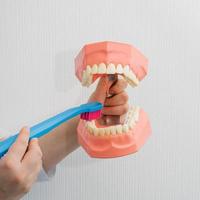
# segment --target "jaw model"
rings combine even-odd
[[[88,121],[80,120],[77,130],[78,132],[78,138],[79,142],[86,151],[91,157],[104,158],[109,158],[122,156],[134,153],[139,150],[142,145],[144,144],[151,132],[151,127],[146,113],[138,106],[130,106],[124,123],[111,126],[101,126],[96,120]],[[89,87],[95,80],[104,75],[115,74],[123,76],[126,81],[133,87],[137,86],[142,79],[147,75],[147,67],[148,61],[140,52],[131,45],[115,42],[100,42],[91,44],[85,45],[75,59],[75,69],[77,78],[79,79],[83,86]]]

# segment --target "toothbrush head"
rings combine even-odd
[[[89,103],[80,105],[83,107],[83,108],[85,112],[80,115],[80,118],[87,121],[95,120],[101,117],[101,110],[103,107],[103,105],[99,102],[91,102]]]
[[[81,119],[88,121],[90,121],[98,119],[101,117],[101,110],[97,110],[99,111],[90,112],[82,113],[80,116]]]

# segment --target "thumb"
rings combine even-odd
[[[94,92],[89,99],[89,102],[93,101],[97,101],[103,104],[104,104],[106,98],[108,94],[109,89],[111,86],[115,81],[116,80],[115,75],[105,75],[107,76],[102,76],[99,81],[95,91]]]

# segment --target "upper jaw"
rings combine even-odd
[[[91,70],[93,66],[97,65],[98,67],[104,64],[106,65],[106,73],[101,73],[105,71],[104,67],[100,67],[100,69],[98,68],[97,73],[93,73],[93,77],[92,78],[90,77],[89,83],[95,81],[97,77],[101,76],[103,74],[112,74],[112,69],[109,73],[108,66],[114,65],[116,70],[116,72],[114,73],[123,74],[119,69],[120,73],[117,72],[117,66],[121,64],[123,69],[124,67],[129,68],[125,66],[129,66],[130,73],[130,75],[133,79],[133,74],[137,79],[138,81],[143,79],[146,76],[147,72],[147,66],[148,62],[146,58],[135,48],[132,46],[128,44],[121,43],[115,42],[98,42],[100,43],[96,43],[85,45],[75,59],[75,63],[76,75],[81,82],[82,82],[84,71],[90,72],[89,66],[90,66]],[[126,75],[124,76],[128,82],[129,83],[133,86],[137,85],[137,82],[136,84],[132,84],[133,81],[129,81],[131,78],[127,76]],[[86,86],[91,85],[89,84],[82,84]],[[98,75],[94,77],[94,74]]]

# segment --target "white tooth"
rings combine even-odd
[[[88,131],[89,130],[89,126],[87,122],[85,125],[85,127]]]
[[[128,123],[129,120],[132,116],[132,112],[131,107],[130,107],[127,114],[126,114],[125,118],[125,122],[123,123]]]
[[[93,123],[92,125],[93,129],[94,127],[97,128],[95,123]]]
[[[115,74],[115,65],[112,63],[110,63],[107,67],[107,74]]]
[[[134,112],[136,108],[137,107],[133,105],[132,107],[131,105],[131,112]]]
[[[106,135],[110,135],[111,131],[110,127],[106,127],[108,128],[105,128],[105,133]]]
[[[139,84],[139,80],[137,79],[135,75],[130,69],[128,65],[126,65],[124,69],[124,73],[126,81],[133,87],[137,86]]]
[[[131,75],[131,71],[127,72],[126,73],[126,77],[131,80],[132,80]]]
[[[110,129],[112,135],[116,135],[116,128],[113,126],[111,126]]]
[[[127,117],[127,123],[129,123],[129,120],[130,122],[131,117],[129,114]]]
[[[133,112],[132,107],[129,107],[128,113],[129,117]]]
[[[99,128],[99,135],[104,136],[105,134],[105,129],[103,128]]]
[[[139,112],[140,108],[141,107],[137,106],[136,105],[135,110]]]
[[[129,77],[133,80],[137,79],[136,75],[131,71],[130,72]]]
[[[129,120],[129,117],[127,116],[124,122],[124,124],[128,124]]]
[[[124,124],[122,127],[123,132],[126,133],[127,133],[129,129],[127,124]]]
[[[89,87],[91,85],[93,76],[91,75],[89,75],[87,79],[87,85],[85,86]]]
[[[86,127],[89,132],[89,133],[93,133],[93,131],[91,126],[87,121],[86,126]]]
[[[89,123],[86,123],[86,127],[90,134],[91,133],[93,132],[92,128]]]
[[[127,123],[128,115],[127,113],[125,116],[124,123]]]
[[[130,110],[128,116],[130,118],[132,118],[134,111]]]
[[[95,120],[91,120],[93,121],[90,121],[92,125],[96,126],[95,125]]]
[[[88,127],[88,132],[91,134],[93,134],[93,129],[90,127]]]
[[[93,74],[97,74],[98,70],[98,68],[97,64],[95,64],[92,66],[91,73]]]
[[[87,126],[92,127],[93,125],[93,121],[87,121],[87,124],[86,122]]]
[[[128,111],[129,114],[132,110],[132,106],[129,106]]]
[[[87,82],[87,74],[85,70],[84,69],[82,76],[82,85],[85,86]]]
[[[94,127],[93,130],[94,135],[97,136],[98,136],[98,131],[99,133],[98,128]]]
[[[132,80],[127,77],[125,77],[125,79],[129,85],[133,87],[133,88],[137,86],[138,84],[137,82],[137,84],[132,81]]]
[[[130,69],[129,65],[126,65],[123,70],[123,72],[125,75],[126,77],[129,73]]]
[[[128,117],[127,123],[129,128],[132,129],[135,124],[136,124],[137,118],[138,117],[136,111],[135,112],[135,107],[131,107],[129,112]]]
[[[121,64],[118,64],[117,67],[116,71],[118,72],[116,73],[123,74],[123,68]]]
[[[138,84],[139,83],[135,84],[134,82],[130,81],[130,84],[132,87],[136,87]]]
[[[93,127],[89,127],[91,128],[89,129],[92,135],[93,134],[94,136],[94,128]]]
[[[130,79],[125,76],[126,77],[124,77],[127,82],[127,83],[133,87],[132,81],[130,81]]]
[[[91,127],[92,126],[92,122],[90,121],[86,121],[85,125],[86,123],[86,127]]]
[[[133,118],[129,121],[128,125],[130,129],[132,129],[136,123],[135,124],[135,119]]]
[[[130,122],[132,118],[130,117],[128,117],[127,122],[125,123],[130,124]]]
[[[87,74],[91,74],[91,68],[89,64],[88,66],[87,64],[86,69]]]
[[[91,67],[88,65],[87,64],[86,70],[83,71],[82,80],[82,84],[83,86],[87,86],[88,87],[92,82]]]
[[[128,75],[128,77],[133,83],[133,84],[137,86],[139,83],[139,81],[136,76],[131,70]]]
[[[116,128],[117,134],[121,134],[122,132],[122,125],[117,125]]]
[[[98,72],[99,74],[103,74],[106,73],[106,65],[104,63],[100,63],[102,64],[99,64],[98,68]]]
[[[129,123],[128,126],[129,129],[131,130],[133,128],[133,124]]]

